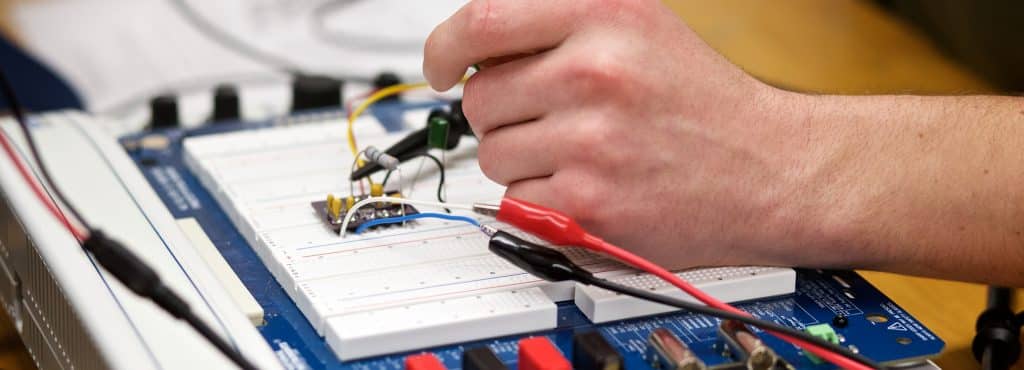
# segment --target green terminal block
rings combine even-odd
[[[806,327],[805,330],[808,334],[815,336],[837,345],[839,344],[839,337],[831,325],[824,323]],[[805,355],[813,364],[821,364],[825,362],[822,359],[811,353],[805,351]]]
[[[428,122],[428,148],[445,150],[447,146],[448,137],[450,126],[450,122],[446,119],[442,117],[433,117]]]

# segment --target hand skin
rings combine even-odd
[[[742,264],[869,269],[1024,287],[1024,99],[1007,97],[811,96],[774,89],[747,75],[706,45],[670,11],[655,0],[473,0],[433,31],[425,47],[424,74],[436,90],[447,90],[457,83],[470,65],[484,61],[485,68],[471,77],[465,86],[463,108],[481,142],[478,155],[485,175],[508,186],[507,195],[553,207],[574,216],[590,232],[671,268]]]

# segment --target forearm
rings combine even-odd
[[[805,192],[795,193],[802,198],[796,224],[807,225],[790,234],[810,242],[816,249],[806,254],[808,264],[835,267],[853,267],[1024,286],[1024,99],[1007,97],[921,97],[899,96],[856,97],[800,96],[806,108],[796,124],[807,140],[814,142],[798,178]]]

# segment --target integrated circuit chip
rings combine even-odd
[[[375,220],[416,214],[420,212],[411,205],[388,202],[374,202],[357,210],[353,215],[347,226],[347,231],[354,231],[363,224]],[[332,212],[329,208],[329,201],[314,201],[311,205],[320,219],[329,227],[336,232],[340,232],[344,216],[348,211],[348,207],[370,197],[370,195],[353,196],[352,199],[335,199],[341,204],[337,212]],[[402,197],[399,192],[387,193],[387,197]],[[387,225],[381,225],[373,227],[382,227]]]

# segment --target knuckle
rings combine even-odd
[[[588,55],[585,61],[574,60],[566,66],[565,76],[568,80],[566,85],[574,87],[576,92],[584,96],[604,96],[614,92],[626,82],[626,73],[625,62],[613,52],[603,51]]]
[[[578,130],[572,135],[573,139],[573,144],[577,147],[577,151],[581,153],[589,153],[593,154],[596,151],[604,152],[600,150],[605,147],[609,147],[615,142],[615,135],[610,123],[600,119],[591,119],[593,120],[580,125]]]
[[[486,177],[502,185],[508,185],[508,180],[501,176],[501,156],[497,147],[493,141],[481,139],[477,154],[480,169]]]

